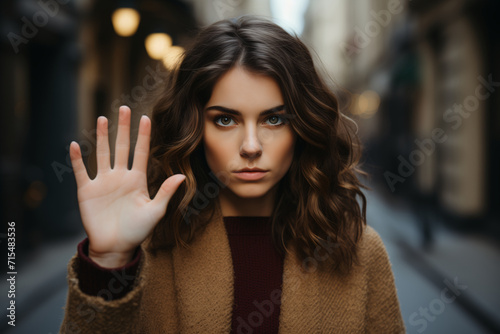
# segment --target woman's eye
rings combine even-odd
[[[276,126],[279,125],[283,125],[285,123],[285,119],[277,115],[273,115],[268,118],[267,121],[269,121],[269,124]]]
[[[232,117],[225,115],[220,115],[222,116],[218,116],[214,119],[214,123],[219,126],[223,127],[227,127],[236,124],[232,118]],[[265,122],[270,125],[273,126],[280,126],[285,124],[286,122],[285,118],[281,117],[277,115],[273,115],[269,117],[268,117]]]
[[[227,116],[219,116],[214,120],[217,125],[224,126],[229,126],[232,120],[234,122],[231,117]]]

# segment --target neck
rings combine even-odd
[[[274,201],[276,193],[276,189],[274,188],[263,196],[254,198],[246,198],[237,196],[230,189],[225,189],[220,192],[218,199],[223,216],[263,216],[268,217],[272,215],[274,205]]]

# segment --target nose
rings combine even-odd
[[[262,155],[262,146],[258,136],[256,128],[250,125],[245,129],[245,133],[240,150],[240,155],[248,159],[254,159]]]

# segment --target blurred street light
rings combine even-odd
[[[164,33],[152,33],[146,37],[145,41],[145,45],[148,55],[153,59],[162,59],[169,52],[169,48],[171,48],[172,44],[172,38],[168,34]]]
[[[112,15],[112,21],[114,29],[117,34],[121,36],[127,37],[133,35],[136,31],[138,27],[140,19],[140,14],[133,8],[127,8],[123,7],[115,10]]]
[[[380,103],[380,97],[375,91],[367,90],[359,95],[355,94],[353,96],[353,103],[351,112],[356,115],[358,115],[363,118],[369,118],[374,115],[377,111],[379,107]]]

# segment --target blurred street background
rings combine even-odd
[[[107,116],[110,126],[110,144],[114,144],[118,107],[125,103],[132,108],[132,148],[137,134],[138,120],[142,114],[150,114],[156,91],[179,56],[201,27],[221,19],[247,14],[258,14],[269,18],[300,37],[313,51],[319,68],[329,85],[338,93],[343,113],[356,122],[364,147],[364,168],[371,176],[363,180],[368,186],[368,221],[381,235],[391,259],[407,333],[500,333],[500,36],[500,2],[496,0],[140,0],[133,1],[61,0],[5,0],[0,2],[0,194],[0,251],[0,333],[57,333],[62,320],[67,289],[66,267],[78,244],[85,236],[79,216],[75,182],[69,157],[69,145],[72,140],[79,142],[91,175],[95,170],[95,125],[98,116]],[[16,327],[9,326],[8,269],[8,222],[15,222]]]

